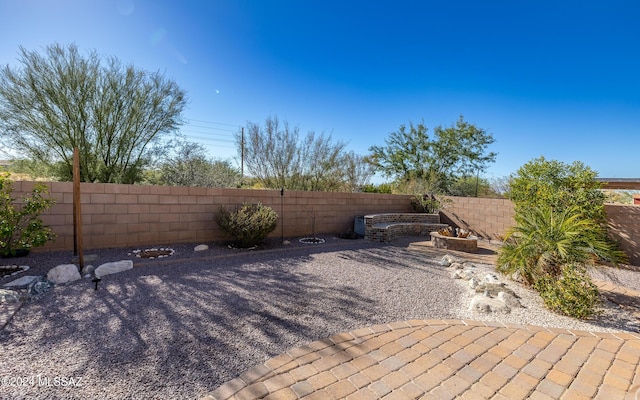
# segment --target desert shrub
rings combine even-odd
[[[556,278],[560,276],[563,265],[574,263],[590,266],[598,259],[615,262],[624,259],[624,253],[618,250],[607,240],[604,228],[591,219],[585,218],[577,206],[559,210],[549,205],[541,205],[521,210],[515,215],[516,225],[507,232],[505,243],[499,251],[496,269],[503,274],[520,277],[526,284],[533,285],[539,277],[548,275]]]
[[[14,256],[18,250],[29,250],[33,247],[41,246],[55,237],[55,233],[39,218],[40,214],[49,209],[55,201],[47,196],[48,190],[46,185],[39,183],[34,184],[32,191],[19,200],[12,196],[13,186],[9,173],[0,173],[0,254],[4,256]]]
[[[222,205],[215,217],[216,222],[222,231],[232,236],[239,246],[244,248],[253,246],[262,242],[271,232],[275,230],[278,216],[276,212],[271,208],[260,203],[256,204],[244,203],[233,212],[229,211]]]
[[[528,162],[518,169],[517,173],[511,177],[509,195],[515,206],[517,213],[532,207],[544,205],[549,205],[558,210],[564,210],[576,207],[584,218],[591,219],[596,223],[604,225],[606,221],[604,206],[605,194],[601,191],[602,183],[596,180],[597,173],[589,167],[578,161],[568,164],[554,160],[549,160],[541,157]]]
[[[540,294],[546,307],[555,312],[575,318],[584,319],[591,317],[595,314],[600,303],[600,295],[597,287],[591,280],[585,267],[575,264],[567,264],[561,268],[561,273],[559,278],[550,274],[546,274],[537,280],[534,287]]]

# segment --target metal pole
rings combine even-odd
[[[284,242],[284,188],[281,188],[280,195],[281,193],[281,241]]]
[[[241,181],[240,183],[242,188],[243,177],[244,167],[244,127],[242,127],[241,130]]]

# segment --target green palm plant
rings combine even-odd
[[[496,269],[503,274],[522,278],[526,284],[533,285],[542,276],[561,277],[563,265],[574,264],[593,266],[599,260],[617,264],[626,260],[626,255],[617,249],[607,240],[605,229],[590,218],[585,218],[577,207],[572,207],[562,210],[555,210],[552,206],[540,205],[520,211],[516,216],[516,226],[508,231],[504,245],[499,252]]]

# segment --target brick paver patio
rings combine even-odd
[[[277,399],[440,399],[619,399],[640,400],[640,333],[600,333],[486,322],[453,320],[414,320],[370,327],[340,334],[293,349],[249,370],[210,393],[202,400]],[[622,307],[630,308],[640,318],[640,293],[607,282],[595,281],[602,294]],[[470,261],[493,264],[496,257],[495,247],[483,242],[476,254],[447,252]],[[409,250],[419,251],[433,257],[441,257],[444,253],[427,242],[410,243]]]
[[[599,333],[485,322],[452,320],[414,320],[370,327],[340,334],[293,349],[245,372],[208,395],[202,400],[243,399],[416,399],[483,399],[487,398],[502,399],[640,399],[640,333]]]

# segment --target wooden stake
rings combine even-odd
[[[79,258],[79,262],[80,272],[84,268],[84,264],[82,244],[82,230],[80,192],[80,162],[79,151],[77,147],[75,147],[73,157],[73,200],[74,222],[74,250],[76,251]]]

